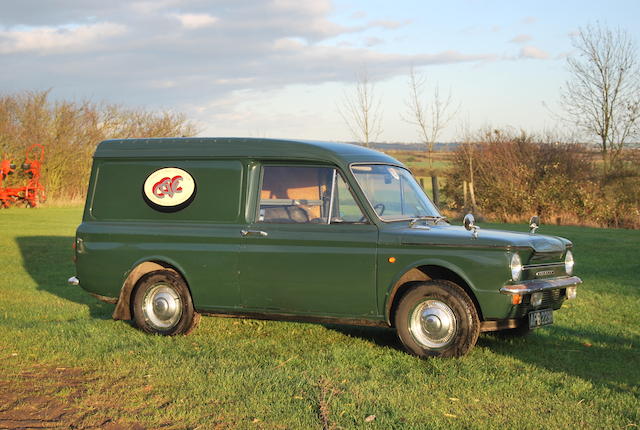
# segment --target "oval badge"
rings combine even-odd
[[[143,185],[143,194],[146,202],[153,208],[160,211],[168,212],[172,212],[180,210],[188,206],[194,199],[196,192],[196,183],[192,176],[184,170],[173,167],[167,167],[155,171],[148,176]]]

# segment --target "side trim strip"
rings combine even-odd
[[[112,304],[116,304],[118,300],[117,298],[104,296],[94,293],[88,293],[92,296],[101,301]]]
[[[374,320],[359,318],[325,317],[306,316],[283,313],[240,312],[215,312],[198,310],[198,312],[204,315],[228,318],[253,319],[266,320],[291,321],[303,322],[350,325],[377,327],[391,327],[383,320]]]
[[[507,246],[501,245],[479,244],[451,244],[431,243],[423,242],[419,243],[411,242],[402,242],[402,245],[413,246],[445,247],[448,248],[474,248],[514,250],[530,250],[531,248],[527,246]]]

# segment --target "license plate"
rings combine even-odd
[[[546,325],[553,324],[553,309],[546,309],[542,310],[533,311],[529,312],[529,327],[534,328]]]

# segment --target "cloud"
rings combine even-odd
[[[532,36],[531,36],[527,34],[519,34],[508,41],[511,43],[521,44],[526,43],[532,40]]]
[[[524,24],[532,24],[538,21],[538,18],[533,16],[529,16],[525,17],[520,21]]]
[[[0,31],[0,54],[10,54],[32,52],[43,54],[50,54],[76,52],[90,49],[100,42],[115,36],[123,35],[127,30],[124,25],[106,22],[89,25],[70,26],[57,28],[53,27],[41,27],[18,30]]]
[[[179,21],[183,27],[190,29],[196,29],[210,26],[214,24],[220,20],[216,17],[205,13],[179,14],[174,13],[169,16],[171,16]]]
[[[537,59],[547,59],[550,57],[549,53],[538,48],[533,46],[525,46],[521,48],[519,56],[520,58]]]
[[[367,47],[370,47],[382,44],[384,41],[383,39],[376,37],[367,37],[364,42]]]
[[[410,20],[401,21],[387,20],[375,20],[377,21],[372,21],[368,24],[367,28],[377,27],[394,30],[406,25],[410,23]]]
[[[383,41],[379,33],[368,33],[372,28],[389,34],[408,24],[408,21],[376,20],[349,25],[333,22],[331,1],[267,0],[253,3],[249,6],[236,0],[218,0],[214,2],[199,0],[152,0],[144,1],[52,0],[48,2],[22,0],[12,3],[0,17],[0,92],[53,88],[54,95],[69,97],[89,97],[93,99],[164,108],[168,107],[191,112],[195,109],[202,118],[216,110],[216,118],[223,118],[225,111],[234,111],[226,101],[242,100],[248,94],[263,94],[296,85],[311,85],[353,82],[355,74],[366,65],[373,80],[380,80],[406,74],[410,66],[494,61],[498,58],[490,53],[468,53],[459,51],[423,52],[412,55],[380,52],[374,48]]]

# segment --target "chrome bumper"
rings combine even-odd
[[[68,284],[72,286],[77,286],[80,284],[79,279],[75,276],[72,277],[68,279]]]
[[[529,281],[524,281],[518,284],[505,286],[500,289],[501,293],[510,295],[519,294],[528,294],[536,292],[565,288],[578,285],[582,283],[582,281],[579,277],[574,276],[570,277],[545,279],[537,279]]]

